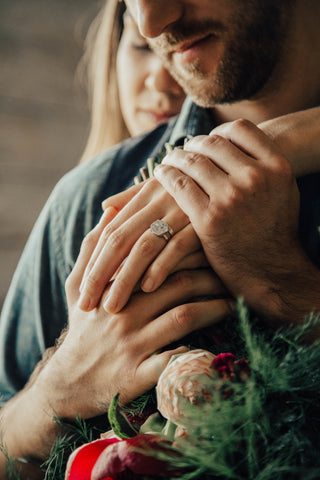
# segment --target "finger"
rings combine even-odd
[[[172,273],[178,271],[187,269],[191,269],[206,268],[211,267],[202,249],[197,251],[183,258],[175,267]]]
[[[120,210],[140,191],[143,186],[142,182],[141,184],[133,186],[124,191],[110,197],[104,200],[101,205],[103,210],[106,210],[109,206],[113,206]]]
[[[169,277],[156,291],[149,293],[139,292],[131,297],[126,308],[119,315],[127,313],[131,327],[131,329],[135,331],[137,348],[143,351],[147,351],[148,355],[159,348],[152,345],[146,345],[148,341],[141,329],[149,323],[153,323],[155,319],[162,315],[169,310],[187,302],[195,298],[204,297],[218,297],[224,295],[225,289],[219,278],[214,273],[211,269],[200,269],[198,270],[188,270],[175,273]],[[130,321],[135,317],[135,322]],[[114,318],[119,318],[115,314]],[[168,343],[163,343],[163,347]]]
[[[174,201],[162,187],[156,179],[152,179],[147,182],[141,190],[118,214],[114,220],[105,229],[102,234],[86,268],[80,289],[82,298],[79,304],[80,308],[85,310],[89,310],[95,307],[104,285],[108,282],[141,234],[148,229],[151,223],[157,218],[163,218],[167,209],[173,205],[178,209]],[[94,277],[95,273],[92,270],[102,258],[103,252],[107,252],[101,265],[105,274],[101,277]],[[139,224],[133,224],[133,218],[138,219]],[[134,228],[134,232],[129,233],[130,226]],[[110,251],[114,252],[111,259],[109,255]],[[136,217],[141,211],[144,215]],[[156,193],[156,199],[152,202],[153,197]],[[126,224],[129,219],[131,221]]]
[[[189,351],[188,347],[182,346],[175,349],[165,351],[159,354],[154,354],[149,357],[140,364],[137,370],[137,377],[142,380],[139,381],[139,386],[141,386],[141,393],[151,389],[158,381],[161,374],[171,359],[173,355],[185,353]]]
[[[195,252],[201,248],[201,244],[192,226],[188,224],[173,236],[164,248],[155,259],[149,267],[144,276],[141,282],[141,287],[144,292],[151,292],[160,286],[170,273],[172,273],[177,270],[176,266],[186,257]],[[180,269],[189,268],[188,262],[182,264]]]
[[[177,168],[172,167],[168,165],[161,164],[155,168],[154,175],[166,190],[175,200],[181,209],[189,218],[191,223],[196,229],[203,214],[208,209],[209,203],[209,197],[207,193],[203,191],[197,183],[193,179],[186,175]]]
[[[180,169],[191,176],[202,185],[207,185],[216,178],[218,172],[209,165],[208,158],[217,167],[229,175],[233,175],[238,174],[242,170],[244,165],[251,165],[257,162],[240,149],[229,140],[219,135],[214,135],[210,136],[197,136],[187,142],[184,148],[187,152],[192,152],[195,156],[190,158],[186,156]],[[170,160],[171,155],[168,155],[164,162],[171,165]],[[203,187],[207,189],[208,185]]]
[[[134,215],[145,207],[150,205],[154,206],[153,201],[154,199],[156,208],[159,212],[170,204],[172,204],[172,199],[170,199],[157,180],[153,178],[146,181],[136,186],[131,187],[129,190],[117,195],[121,198],[122,195],[128,195],[127,199],[131,196],[130,190],[137,188],[137,192],[131,199],[121,210],[112,225],[113,230],[117,228]],[[123,202],[119,202],[119,206],[123,204]],[[115,197],[111,197],[111,199]]]
[[[201,302],[182,304],[170,310],[159,317],[152,322],[147,324],[143,330],[145,336],[148,340],[148,345],[152,346],[154,351],[181,339],[185,336],[196,330],[204,328],[219,322],[230,313],[230,307],[228,301],[224,299],[215,299]]]
[[[126,259],[122,267],[115,278],[108,298],[104,305],[105,310],[110,313],[117,313],[124,307],[130,297],[133,290],[136,285],[141,278],[146,269],[168,243],[165,239],[154,234],[149,228],[136,242]],[[176,232],[169,241],[169,244],[189,220],[185,215],[177,214],[165,216],[163,220],[170,225],[174,225]]]
[[[229,122],[218,127],[210,132],[210,136],[218,134],[224,136],[234,144],[252,157],[270,166],[274,163],[277,167],[279,160],[279,156],[281,157],[280,151],[273,141],[258,127],[248,120],[241,119],[234,122]]]
[[[68,294],[71,300],[75,300],[75,297],[79,298],[79,290],[85,269],[94,249],[97,242],[103,230],[108,224],[116,215],[117,211],[114,207],[110,206],[102,215],[99,222],[93,230],[87,234],[82,243],[79,254],[73,269],[70,275],[67,280],[66,285],[67,294]]]
[[[106,227],[102,233],[94,251],[87,265],[81,285],[81,294],[78,305],[83,311],[89,311],[96,307],[100,299],[103,290],[105,286],[110,280],[128,254],[138,238],[144,233],[146,226],[151,224],[154,219],[154,211],[147,209],[143,209],[118,228],[109,234],[109,226]]]

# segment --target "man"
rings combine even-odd
[[[77,413],[85,418],[94,417],[103,411],[115,392],[120,391],[123,402],[128,401],[154,385],[160,372],[176,349],[153,354],[192,331],[219,321],[229,310],[229,303],[221,298],[227,290],[233,295],[243,295],[249,304],[272,321],[299,321],[311,310],[319,311],[319,271],[315,264],[319,259],[319,174],[300,180],[302,222],[300,228],[304,251],[297,236],[299,205],[298,189],[287,160],[275,145],[255,125],[275,117],[318,105],[320,94],[319,31],[317,22],[320,12],[319,0],[279,0],[242,2],[234,0],[128,0],[127,5],[141,31],[188,93],[203,109],[188,101],[179,119],[139,139],[127,142],[67,175],[57,187],[41,215],[29,241],[9,293],[0,327],[1,353],[0,379],[4,402],[13,396],[2,411],[2,429],[8,454],[17,458],[44,459],[58,430],[52,419],[54,414],[70,419]],[[135,269],[140,261],[145,268],[180,235],[185,242],[179,265],[174,265],[172,252],[166,253],[171,268],[163,274],[158,289],[151,269],[141,292],[136,292],[129,299],[119,296],[119,281],[131,291],[135,281]],[[187,136],[196,136],[182,149],[174,150],[156,172],[157,179],[131,189],[106,201],[105,212],[100,219],[100,201],[129,187],[132,178],[149,157],[157,155],[167,140],[179,146]],[[28,386],[23,387],[45,349],[51,345],[67,321],[64,283],[74,264],[82,239],[99,220],[97,226],[86,237],[74,268],[67,281],[68,332],[53,355],[44,365],[39,364]],[[165,219],[169,242],[148,229],[156,219]],[[189,270],[165,277],[172,271],[203,265],[204,257],[198,255],[201,245],[210,268]],[[118,274],[112,293],[106,283],[128,255],[128,260]],[[209,132],[220,123],[233,121],[239,118],[249,119],[221,127],[208,137]],[[213,299],[197,303],[188,303],[191,297],[214,295]],[[0,473],[4,475],[4,460],[2,456]]]

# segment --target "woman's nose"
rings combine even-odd
[[[160,59],[156,57],[152,61],[153,65],[145,79],[145,87],[151,90],[159,92],[169,94],[173,96],[180,96],[184,94],[183,90],[180,86],[174,79],[163,65]]]
[[[177,21],[182,16],[183,10],[183,0],[127,0],[128,5],[132,7],[132,14],[135,19],[141,34],[145,37],[150,38],[155,38],[165,31],[167,26]]]

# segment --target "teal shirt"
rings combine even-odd
[[[2,312],[0,323],[0,395],[3,403],[23,388],[38,361],[40,360],[46,348],[52,346],[67,322],[67,309],[64,285],[78,255],[81,243],[84,237],[97,223],[102,213],[101,201],[131,186],[133,178],[149,157],[154,157],[162,150],[165,143],[182,144],[185,137],[208,133],[215,126],[209,110],[198,107],[187,99],[179,117],[143,136],[125,141],[103,153],[90,162],[77,167],[62,178],[53,191],[34,227],[14,275]],[[320,222],[320,175],[311,175],[298,180],[301,196],[301,212],[300,231],[302,240],[307,252],[315,263],[319,265],[320,257],[320,241],[318,229]]]

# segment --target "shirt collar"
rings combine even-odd
[[[186,137],[192,137],[198,135],[207,135],[216,126],[211,109],[199,107],[192,101],[190,97],[187,97],[182,107],[182,109],[171,134],[169,142],[174,145],[181,145]]]

